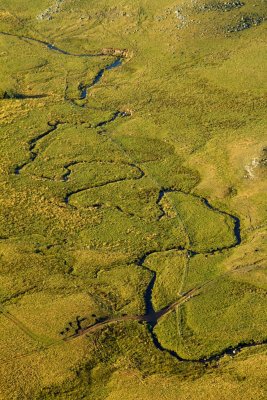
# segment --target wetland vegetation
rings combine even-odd
[[[249,399],[262,400],[267,397],[266,370],[267,353],[266,240],[266,184],[265,41],[266,4],[261,0],[243,2],[146,0],[124,1],[29,0],[27,4],[16,0],[1,0],[0,5],[0,124],[1,137],[0,250],[0,302],[1,357],[0,399],[31,399],[146,400]]]

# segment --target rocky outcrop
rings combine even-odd
[[[53,14],[56,14],[60,12],[61,11],[61,7],[65,0],[56,0],[56,1],[53,5],[37,16],[37,19],[42,21],[43,20],[50,20],[53,18]]]
[[[229,33],[232,32],[237,32],[245,30],[259,25],[263,22],[264,22],[265,18],[257,15],[251,15],[249,16],[242,16],[239,22],[234,26],[229,26],[227,30]]]
[[[105,55],[111,56],[115,56],[123,58],[128,58],[130,55],[129,51],[127,49],[123,49],[107,48],[103,48],[102,50],[102,54]]]
[[[198,11],[203,11],[201,12],[210,11],[221,11],[225,12],[230,11],[234,9],[240,8],[245,5],[244,4],[244,3],[239,0],[234,0],[236,1],[224,2],[217,2],[205,4],[199,6]]]

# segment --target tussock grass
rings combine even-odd
[[[248,0],[241,6],[236,2],[200,1],[196,4],[182,1],[159,0],[145,1],[63,1],[59,10],[46,19],[37,18],[54,4],[49,1],[2,0],[0,8],[0,30],[12,35],[0,35],[0,121],[1,125],[0,168],[0,264],[1,372],[0,397],[4,399],[92,399],[96,400],[139,399],[262,399],[266,397],[266,371],[258,366],[265,363],[265,345],[243,350],[233,358],[226,356],[208,365],[192,362],[182,362],[156,347],[147,325],[131,321],[114,324],[71,341],[62,341],[76,331],[107,317],[143,314],[146,308],[145,295],[154,270],[156,277],[150,300],[157,311],[195,287],[203,286],[198,295],[176,310],[162,318],[155,328],[157,339],[162,346],[190,360],[211,356],[239,343],[264,340],[266,321],[266,270],[264,266],[265,190],[266,165],[265,156],[264,50],[266,7],[264,2]],[[107,66],[122,50],[125,57],[118,68],[105,71],[101,81],[89,90],[86,98],[81,101],[81,87],[90,85],[99,71]],[[240,218],[242,242],[237,246],[237,234],[231,214]],[[48,50],[47,42],[74,55]],[[76,57],[75,54],[93,54],[104,52],[102,57]],[[106,124],[116,112],[127,113]],[[250,21],[244,30],[239,29],[241,21]],[[41,136],[57,123],[57,129]]]

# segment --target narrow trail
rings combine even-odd
[[[229,250],[241,244],[241,235],[240,220],[235,216],[219,209],[211,205],[207,199],[199,195],[192,193],[187,193],[180,190],[175,190],[168,188],[162,188],[155,179],[152,177],[159,188],[159,194],[156,203],[161,212],[158,222],[166,215],[164,208],[161,203],[164,197],[171,193],[177,192],[192,196],[198,199],[208,208],[215,212],[229,217],[233,220],[235,241],[230,246],[223,246],[205,253],[199,253],[193,252],[190,248],[190,238],[178,210],[176,208],[177,218],[181,221],[189,247],[183,248],[178,246],[170,249],[162,249],[155,251],[149,251],[142,255],[136,260],[136,264],[143,269],[149,271],[152,277],[147,287],[145,295],[146,312],[145,315],[129,315],[120,317],[108,318],[84,329],[79,328],[72,336],[54,341],[48,344],[46,340],[43,343],[42,349],[58,344],[71,341],[99,330],[112,324],[130,321],[136,321],[147,324],[153,341],[156,347],[160,350],[168,353],[180,361],[188,362],[207,363],[218,360],[227,354],[234,355],[244,348],[258,346],[262,345],[267,343],[267,339],[261,342],[240,343],[234,347],[230,347],[216,354],[209,357],[197,360],[187,360],[182,358],[173,351],[163,348],[153,330],[160,319],[169,313],[177,309],[181,305],[204,292],[205,288],[209,285],[214,284],[226,274],[235,272],[235,270],[228,272],[212,280],[205,282],[197,287],[190,290],[186,293],[181,293],[186,279],[189,260],[186,263],[182,281],[178,294],[179,298],[173,303],[163,308],[159,311],[155,310],[152,299],[153,290],[156,282],[157,276],[156,272],[149,268],[146,264],[147,259],[150,255],[171,250],[177,250],[186,251],[190,259],[198,254],[213,254],[219,251]],[[4,32],[0,32],[0,34],[18,38],[22,40],[32,41],[44,46],[49,50],[68,56],[77,57],[90,57],[115,56],[116,58],[113,62],[100,69],[90,84],[81,83],[78,88],[80,92],[80,101],[87,98],[89,89],[99,83],[106,71],[116,68],[122,65],[122,58],[127,58],[127,50],[115,51],[111,49],[105,49],[97,53],[76,54],[64,50],[46,41],[25,36]],[[30,155],[29,160],[20,165],[15,167],[14,172],[17,176],[30,163],[34,161],[39,154],[36,147],[40,140],[44,138],[57,129],[62,122],[55,122],[54,124],[48,123],[49,129],[33,138],[28,143]],[[25,333],[36,341],[40,342],[40,337],[36,335],[16,318],[2,308],[0,308],[0,312],[17,326]],[[101,128],[98,132],[101,135],[106,133],[105,127],[119,118],[129,117],[131,113],[115,111],[110,119],[98,123],[94,128]],[[125,180],[125,178],[121,178],[91,187],[81,188],[66,194],[64,201],[68,206],[71,196],[93,188],[100,187]],[[81,162],[79,161],[73,161],[63,167],[66,171],[62,176],[62,181],[67,182],[71,174],[71,167]],[[131,160],[129,164],[134,167],[139,171],[139,175],[136,179],[141,179],[145,174],[135,161]],[[109,136],[109,140],[114,143],[130,158],[129,154],[119,141]]]
[[[239,353],[242,349],[259,346],[267,344],[267,338],[257,342],[252,340],[248,342],[241,342],[234,346],[230,346],[217,353],[210,356],[198,359],[186,359],[181,357],[174,351],[164,348],[159,342],[157,337],[153,331],[153,327],[165,316],[171,312],[178,309],[182,305],[204,292],[210,286],[214,285],[223,278],[243,269],[244,267],[237,267],[233,270],[227,271],[219,276],[203,283],[185,293],[176,301],[156,312],[153,308],[147,311],[145,315],[125,316],[114,318],[107,318],[106,320],[102,321],[83,329],[78,330],[75,334],[63,340],[68,342],[76,339],[84,335],[87,335],[112,324],[121,322],[132,321],[144,322],[147,323],[155,346],[160,350],[168,353],[178,360],[183,362],[202,363],[208,364],[214,361],[218,361],[225,356],[229,355],[233,357]]]
[[[234,231],[235,241],[232,245],[223,247],[221,247],[217,250],[213,250],[215,252],[219,250],[224,251],[222,250],[227,250],[240,245],[242,240],[241,235],[241,230],[240,221],[238,217],[232,214],[222,210],[212,205],[207,199],[202,196],[192,192],[187,192],[182,190],[176,189],[167,188],[165,189],[161,189],[162,195],[161,193],[161,198],[163,198],[166,194],[171,193],[181,193],[185,195],[191,196],[201,201],[207,208],[216,213],[229,217],[233,221],[234,225]]]
[[[188,244],[188,248],[175,248],[169,250],[181,250],[186,251],[188,256],[185,262],[185,266],[180,286],[178,292],[181,295],[188,273],[190,258],[202,254],[213,254],[239,246],[241,242],[240,223],[239,219],[231,214],[212,206],[207,199],[195,194],[185,192],[181,190],[167,189],[161,189],[159,193],[159,199],[156,204],[160,205],[161,200],[169,193],[180,193],[192,196],[200,200],[206,207],[214,212],[230,217],[234,223],[234,230],[235,240],[230,246],[221,246],[214,250],[208,251],[204,253],[198,252],[193,252],[190,246],[190,237],[176,207],[175,208],[176,214],[181,222],[187,237]],[[148,256],[158,252],[149,252],[141,258],[138,264],[139,265],[152,273],[152,278],[147,288],[145,296],[147,313],[148,312],[155,315],[156,313],[154,309],[152,297],[154,285],[155,285],[157,276],[156,272],[146,267],[145,263]],[[155,346],[162,351],[166,351],[171,355],[181,361],[189,361],[183,359],[174,351],[165,349],[161,344],[153,330],[159,320],[155,319],[150,325],[149,329]],[[182,334],[180,316],[178,307],[174,307],[171,309],[176,311],[177,323],[177,332]],[[205,359],[191,360],[197,362],[204,362],[214,361],[218,355]],[[232,349],[230,348],[224,351],[219,358],[222,357],[226,354],[231,353]],[[160,208],[162,212],[161,218],[165,216],[165,212],[162,206]],[[205,282],[202,287],[203,288],[211,282]],[[233,348],[234,354],[237,354],[237,348]],[[165,251],[170,249],[166,249]]]
[[[0,360],[0,362],[12,362],[13,360],[27,357],[37,352],[46,350],[52,347],[73,341],[85,336],[92,334],[97,331],[114,324],[135,321],[148,324],[148,328],[155,346],[161,351],[166,352],[181,362],[194,363],[200,363],[209,364],[215,361],[217,362],[222,358],[227,355],[234,357],[243,349],[257,347],[267,344],[267,338],[257,342],[252,340],[248,342],[241,342],[234,346],[227,347],[220,352],[204,358],[196,359],[186,359],[181,357],[175,352],[162,347],[151,327],[155,326],[162,318],[182,305],[204,292],[207,287],[217,283],[221,279],[227,275],[230,275],[243,268],[237,267],[236,269],[229,271],[190,290],[183,294],[179,299],[158,311],[156,313],[152,310],[143,315],[128,315],[119,317],[107,318],[85,328],[79,327],[71,336],[56,340],[41,337],[32,331],[20,321],[1,306],[0,309],[0,314],[2,314],[28,336],[38,343],[38,348],[26,353],[18,355],[7,360]]]
[[[37,334],[35,333],[30,329],[23,323],[17,318],[12,314],[4,309],[3,306],[0,306],[0,315],[2,314],[4,317],[10,321],[25,334],[36,342],[41,343],[43,342],[43,338],[42,338]],[[46,344],[51,341],[49,339],[45,341]]]
[[[97,323],[86,328],[81,329],[71,336],[62,340],[66,341],[70,341],[82,336],[100,329],[105,326],[119,322],[128,321],[134,321],[145,322],[151,324],[153,324],[160,320],[163,316],[169,313],[174,309],[180,305],[186,302],[191,298],[195,297],[198,293],[199,287],[191,290],[182,297],[173,303],[167,306],[156,312],[153,310],[143,315],[130,315],[105,319],[105,320]]]

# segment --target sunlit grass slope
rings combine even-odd
[[[164,400],[207,399],[262,400],[267,397],[266,350],[266,219],[266,118],[265,105],[266,83],[266,3],[261,0],[234,1],[110,0],[52,0],[40,1],[0,0],[0,184],[0,316],[1,344],[0,399],[12,399]],[[106,319],[118,320],[78,336],[83,330]],[[148,313],[158,319],[154,328],[137,318]],[[187,300],[163,316],[160,311],[182,299]],[[120,58],[115,69],[105,68]]]

